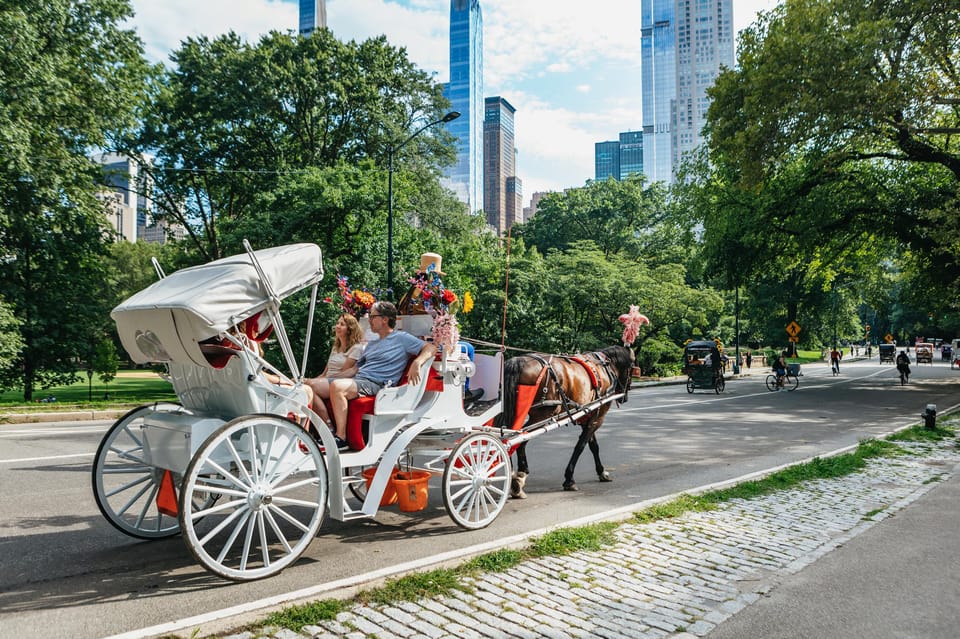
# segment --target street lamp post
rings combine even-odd
[[[458,111],[451,111],[439,119],[426,124],[409,136],[398,145],[391,144],[388,148],[388,192],[387,245],[387,289],[391,288],[393,279],[393,184],[394,162],[394,153],[400,149],[428,128],[443,123],[447,123],[461,116]]]

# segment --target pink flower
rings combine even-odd
[[[443,346],[447,350],[453,350],[460,338],[456,317],[445,312],[441,312],[435,317],[432,329],[433,343]]]

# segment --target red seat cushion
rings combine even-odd
[[[348,401],[348,409],[346,433],[346,440],[351,449],[355,451],[362,450],[366,445],[366,439],[363,430],[363,417],[368,414],[373,414],[376,396],[361,396]],[[425,390],[429,392],[443,392],[443,377],[430,371]],[[409,381],[406,370],[396,386],[404,385]],[[328,411],[332,416],[332,410],[329,404],[329,400],[326,400]]]

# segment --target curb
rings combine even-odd
[[[116,419],[127,413],[131,409],[106,409],[102,410],[90,410],[55,412],[17,413],[4,414],[0,415],[0,424],[51,423],[49,422],[74,421],[110,420]]]

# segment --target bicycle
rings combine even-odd
[[[782,387],[778,380],[777,375],[773,373],[767,375],[766,380],[766,386],[769,391],[776,391],[781,389],[785,389],[792,392],[798,388],[799,384],[799,380],[797,376],[788,370],[783,379]]]
[[[836,360],[831,362],[831,367],[833,375],[835,376],[839,375],[839,364]]]

